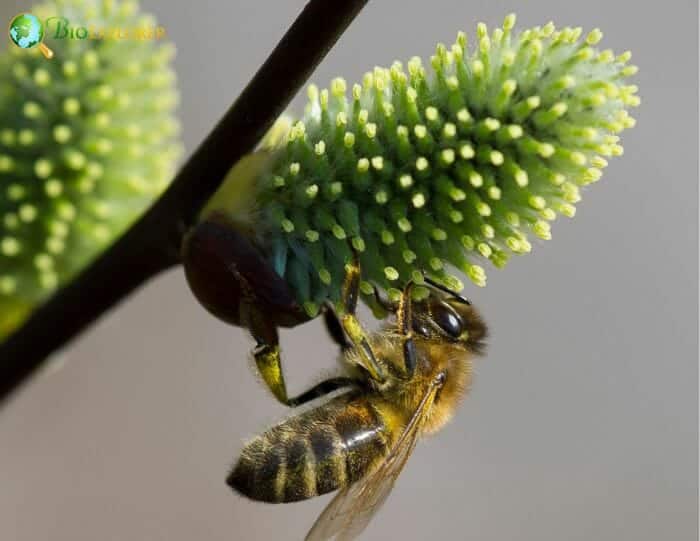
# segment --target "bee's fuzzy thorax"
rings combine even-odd
[[[415,56],[405,66],[396,61],[389,69],[378,67],[364,76],[361,84],[349,85],[342,79],[334,79],[327,90],[309,86],[307,112],[296,124],[285,120],[286,136],[275,130],[275,140],[264,143],[271,157],[267,168],[257,176],[258,230],[271,265],[283,276],[311,317],[325,299],[338,301],[346,263],[359,251],[363,273],[362,292],[371,306],[372,283],[396,297],[405,283],[423,270],[456,290],[462,285],[449,269],[453,267],[481,286],[487,280],[480,259],[502,267],[511,255],[530,252],[532,238],[549,239],[551,222],[559,215],[573,217],[582,186],[598,181],[609,157],[622,154],[618,133],[635,124],[627,109],[638,105],[637,88],[624,80],[636,72],[629,55],[595,48],[603,35],[597,29],[584,36],[580,28],[555,29],[552,23],[515,33],[515,16],[507,16],[502,27],[489,32],[483,23],[477,26],[475,46],[469,47],[466,35],[461,32],[452,46],[439,45],[427,68]]]

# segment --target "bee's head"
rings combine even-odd
[[[430,295],[424,300],[414,303],[413,318],[413,329],[415,333],[426,338],[463,344],[471,351],[475,353],[482,353],[485,346],[484,340],[487,335],[487,327],[476,308],[466,299],[454,293],[431,289]]]

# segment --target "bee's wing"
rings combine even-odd
[[[306,537],[306,541],[323,541],[335,538],[339,541],[350,541],[361,533],[389,495],[398,476],[414,448],[419,434],[428,412],[433,403],[439,385],[433,384],[423,396],[419,405],[395,445],[380,464],[355,483],[341,490],[323,511]]]

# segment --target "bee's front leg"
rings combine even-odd
[[[367,334],[356,316],[356,311],[359,294],[359,287],[361,274],[359,261],[357,254],[353,252],[354,256],[353,261],[346,266],[346,274],[342,293],[340,322],[351,343],[358,350],[363,368],[367,371],[372,379],[380,383],[385,381],[384,370],[377,361],[376,356],[367,338]]]
[[[403,349],[404,357],[404,364],[407,375],[412,376],[415,370],[417,361],[417,356],[413,339],[412,291],[414,283],[411,279],[406,285],[402,293],[397,312],[397,324],[398,330],[404,337]]]

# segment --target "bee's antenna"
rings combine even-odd
[[[421,271],[424,280],[426,283],[447,294],[452,296],[467,305],[473,304],[467,299],[457,292],[448,288],[444,285],[439,283],[432,279],[426,274],[425,270]]]

